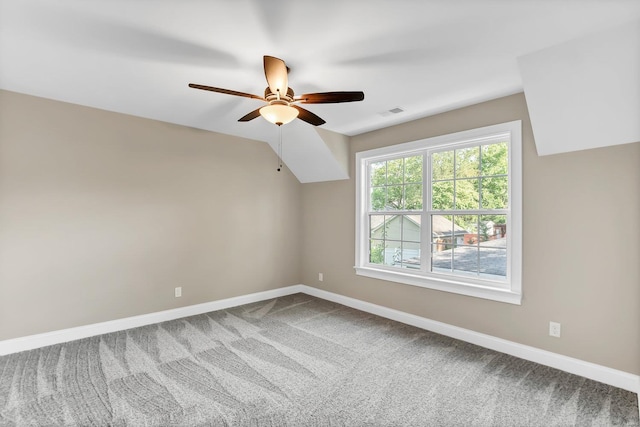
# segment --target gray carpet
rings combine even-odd
[[[637,395],[626,391],[309,296],[298,294],[281,298],[15,354],[0,358],[0,425],[157,426],[531,426],[638,426]]]

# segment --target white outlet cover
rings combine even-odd
[[[555,337],[560,337],[561,335],[561,324],[556,322],[550,322],[549,325],[549,335]]]

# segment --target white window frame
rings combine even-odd
[[[356,238],[355,269],[357,275],[497,301],[520,305],[522,298],[522,139],[521,120],[510,122],[394,145],[356,153]],[[492,281],[479,278],[470,278],[460,275],[445,275],[423,269],[418,271],[369,263],[369,189],[368,164],[375,161],[387,160],[391,157],[405,157],[473,145],[477,145],[505,136],[509,136],[508,163],[508,199],[509,205],[507,211],[507,274],[506,281]],[[420,213],[423,217],[424,225],[430,208],[431,179],[429,167],[425,164],[423,171],[423,209]],[[422,230],[423,254],[430,253],[431,238],[428,234],[429,227],[423,226]],[[428,252],[423,249],[429,247]]]

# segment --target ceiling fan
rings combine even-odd
[[[360,101],[364,100],[364,93],[360,91],[347,91],[312,93],[295,96],[294,92],[288,85],[288,68],[283,60],[270,56],[264,56],[263,61],[265,74],[268,86],[265,90],[264,97],[242,92],[220,88],[191,83],[189,87],[197,89],[212,91],[231,95],[257,99],[267,102],[267,105],[252,111],[239,119],[240,122],[246,122],[254,119],[261,115],[267,120],[279,126],[288,123],[297,118],[315,126],[326,123],[321,117],[295,104],[317,104],[338,103]]]

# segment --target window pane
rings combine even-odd
[[[437,272],[451,272],[451,263],[452,249],[441,249],[444,247],[440,244],[432,244],[431,263],[431,270]]]
[[[411,184],[405,186],[405,210],[421,210],[423,205],[422,202],[422,184]]]
[[[454,179],[454,151],[444,151],[446,152],[433,153],[431,157],[432,179],[435,180]]]
[[[454,209],[453,185],[453,181],[443,181],[439,182],[433,183],[432,188],[432,210],[450,210]]]
[[[454,232],[454,224],[452,221],[452,216],[446,215],[432,215],[431,220],[432,241],[438,249],[438,251],[449,249],[454,242],[453,240]]]
[[[480,228],[484,238],[480,244],[483,246],[499,247],[506,248],[506,236],[507,232],[506,215],[482,215],[480,218]]]
[[[408,215],[404,216],[403,223],[402,240],[405,241],[416,242],[420,242],[421,234],[421,219],[420,215]]]
[[[508,172],[508,146],[506,142],[481,146],[481,152],[482,156],[481,163],[481,171],[483,176],[494,175],[506,175]]]
[[[371,189],[371,209],[375,211],[378,210],[383,210],[385,206],[386,198],[386,187],[375,187]]]
[[[402,227],[403,215],[386,215],[385,218],[385,223],[386,237],[387,239],[400,240],[402,239]]]
[[[423,156],[414,156],[405,158],[405,170],[404,183],[421,183],[423,176]]]
[[[390,210],[403,210],[403,185],[396,185],[387,187],[387,196],[385,205],[385,209]]]
[[[391,160],[387,162],[387,185],[394,184],[403,184],[403,159],[402,159]]]
[[[369,262],[375,264],[384,264],[384,242],[379,240],[375,240],[371,239],[370,242],[369,258]]]
[[[507,262],[506,249],[501,248],[483,247],[485,246],[479,248],[479,261],[480,267],[479,269],[480,273],[493,275],[497,276],[501,276],[501,278],[506,278]]]
[[[480,151],[480,147],[472,147],[468,148],[455,150],[456,162],[455,173],[455,177],[459,179],[460,178],[475,177],[479,176],[479,172],[480,160],[479,155]]]
[[[386,162],[376,162],[370,164],[370,168],[371,186],[382,186],[386,184]]]
[[[492,178],[482,178],[482,209],[506,209],[508,206],[508,177],[494,177]]]
[[[460,245],[466,244],[467,245],[477,245],[478,241],[478,236],[477,232],[478,226],[478,215],[456,215],[453,217],[454,227],[454,237],[455,235],[454,243]]]
[[[455,246],[453,249],[453,268],[454,272],[475,273],[477,274],[478,270],[478,250],[477,246]]]
[[[379,239],[385,239],[384,215],[370,215],[370,238]]]
[[[420,243],[404,242],[402,245],[402,267],[407,268],[416,269],[420,268]]]
[[[384,263],[387,265],[394,265],[399,266],[401,265],[402,255],[401,246],[401,242],[393,241],[385,241],[385,258]]]
[[[456,180],[456,184],[455,195],[456,195],[455,206],[455,210],[479,209],[479,179],[463,179],[461,180]]]
[[[487,274],[498,276],[499,279],[506,278],[507,260],[506,215],[482,215],[480,218],[480,228],[482,240],[480,241],[479,256],[479,270],[482,275]]]

